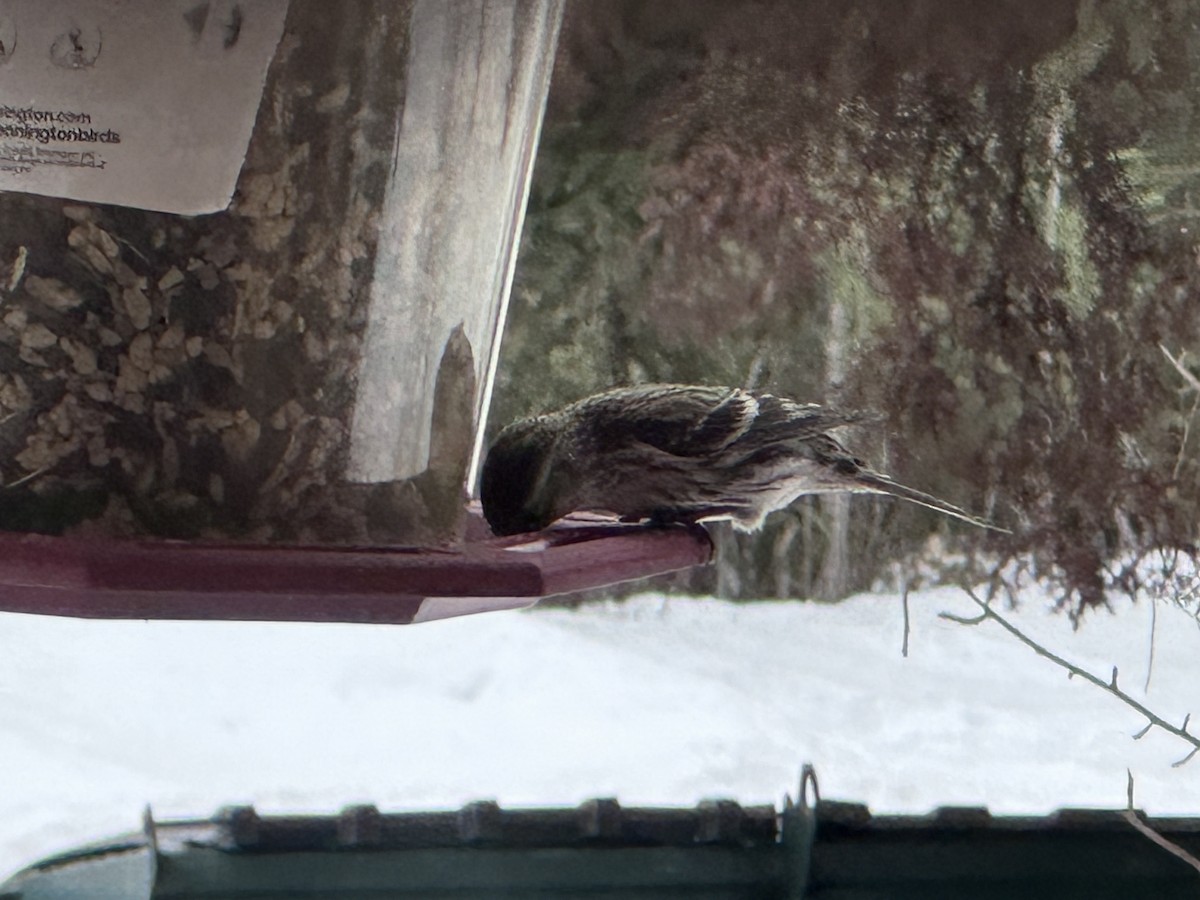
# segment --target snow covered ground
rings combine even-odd
[[[614,795],[627,804],[690,805],[709,796],[773,804],[795,789],[802,762],[815,763],[824,797],[866,802],[876,811],[922,811],[945,804],[983,804],[998,813],[1043,812],[1062,806],[1122,807],[1128,766],[1136,776],[1138,804],[1154,813],[1200,813],[1200,758],[1171,769],[1188,747],[1156,729],[1137,743],[1130,738],[1145,722],[1114,699],[1040,659],[993,623],[968,628],[936,618],[940,610],[971,614],[972,604],[955,589],[913,594],[910,657],[901,658],[902,614],[898,596],[862,595],[840,605],[788,602],[736,605],[714,600],[649,597],[579,609],[497,613],[406,627],[220,623],[95,622],[0,615],[0,876],[51,851],[138,828],[147,803],[159,818],[208,815],[224,804],[253,803],[263,811],[334,811],[351,802],[372,802],[385,810],[453,807],[491,797],[506,805],[558,805]],[[1148,652],[1150,602],[1090,616],[1079,633],[1032,596],[1015,617],[1024,629],[1067,657],[1104,676],[1119,664],[1122,686],[1141,697]],[[1173,722],[1200,711],[1200,630],[1192,618],[1160,603],[1155,665],[1147,703]]]

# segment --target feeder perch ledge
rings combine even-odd
[[[656,575],[709,562],[713,550],[703,526],[661,528],[594,524],[562,526],[535,534],[476,541],[445,549],[218,544],[156,540],[102,540],[0,532],[0,607],[1,611],[90,618],[204,620],[255,620],[407,624],[481,612],[531,606],[540,598]]]

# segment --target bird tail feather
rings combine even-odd
[[[897,497],[956,518],[982,528],[1002,533],[1012,533],[1009,529],[998,526],[959,507],[926,493],[894,481],[886,476],[868,471],[863,471],[856,476],[856,480],[872,491]]]

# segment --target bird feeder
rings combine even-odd
[[[521,539],[493,540],[465,503],[476,473],[563,0],[368,0],[354,7],[283,0],[128,0],[120,5],[9,0],[0,15],[0,609],[72,616],[406,622],[529,604],[538,598],[704,563],[712,550],[702,528],[660,532],[590,523]]]

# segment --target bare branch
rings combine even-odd
[[[1182,766],[1188,762],[1200,752],[1200,747],[1198,747],[1193,749],[1184,757],[1172,764],[1172,768],[1177,768]]]
[[[1160,344],[1160,349],[1162,352],[1185,381],[1192,390],[1200,391],[1200,379],[1197,379],[1183,364],[1184,355],[1182,352],[1179,357],[1173,357],[1164,345]]]
[[[1157,599],[1152,596],[1150,601],[1151,611],[1151,619],[1149,641],[1149,648],[1145,681],[1143,687],[1143,692],[1148,692],[1150,685],[1153,669],[1156,643],[1157,615]]]
[[[1173,471],[1173,480],[1177,480],[1185,458],[1185,453],[1190,433],[1192,422],[1200,408],[1200,380],[1188,370],[1184,364],[1185,352],[1181,352],[1178,357],[1173,357],[1164,345],[1160,344],[1160,349],[1191,390],[1195,391],[1197,395],[1192,405],[1192,409],[1183,426],[1183,432]]]
[[[1195,869],[1200,873],[1200,861],[1184,849],[1161,835],[1140,819],[1135,811],[1128,809],[1122,812],[1124,817],[1137,831],[1163,849],[1182,860]]]
[[[1049,660],[1067,671],[1069,677],[1078,676],[1116,697],[1148,720],[1148,724],[1136,737],[1144,736],[1151,726],[1155,726],[1191,744],[1194,749],[1172,766],[1179,767],[1191,760],[1200,750],[1200,738],[1187,731],[1190,714],[1184,720],[1183,727],[1174,726],[1118,687],[1117,682],[1118,671],[1114,665],[1110,683],[1059,656],[1027,636],[1014,625],[998,613],[986,602],[978,597],[970,587],[963,585],[962,589],[981,610],[980,616],[970,618],[962,617],[942,612],[940,617],[965,625],[976,625],[986,620],[994,621],[1037,654]]]
[[[908,654],[910,630],[909,597],[909,593],[908,582],[906,581],[902,598],[903,618],[904,630],[903,628],[902,657],[907,658]]]
[[[1186,451],[1191,429],[1191,425],[1200,409],[1200,391],[1193,402],[1191,410],[1188,416],[1184,421],[1180,444],[1173,470],[1172,479],[1178,480],[1180,471],[1186,458]]]
[[[1176,598],[1176,602],[1180,605],[1199,592],[1200,592],[1200,578],[1196,578],[1186,592]]]
[[[10,489],[18,487],[40,477],[51,469],[53,465],[46,465],[21,477],[14,481],[0,486],[6,489]]]
[[[988,615],[981,615],[974,617],[964,617],[945,612],[940,612],[939,617],[962,625],[973,626],[980,624],[988,619]]]
[[[1131,772],[1127,768],[1127,808],[1123,812],[1123,817],[1140,833],[1155,844],[1183,861],[1200,873],[1200,860],[1183,848],[1161,835],[1140,818],[1134,808],[1133,796],[1134,788],[1134,780]]]

